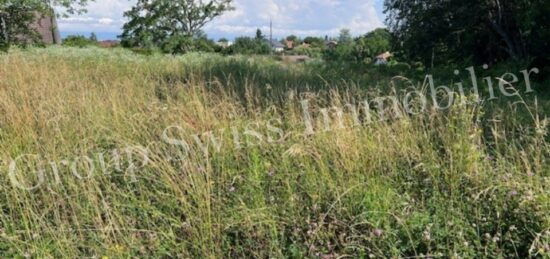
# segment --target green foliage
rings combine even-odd
[[[229,54],[248,54],[246,55],[255,54],[270,54],[270,47],[268,42],[264,40],[260,40],[247,37],[240,37],[235,39],[235,43],[231,46],[223,51],[224,53]]]
[[[345,44],[350,42],[351,40],[352,42],[352,37],[349,29],[341,29],[340,32],[340,34],[338,38],[339,43],[341,43]]]
[[[125,13],[125,17],[129,20],[123,27],[123,33],[121,36],[121,44],[126,47],[137,47],[144,48],[159,47],[164,50],[173,53],[179,53],[190,50],[190,39],[194,37],[200,38],[201,29],[209,22],[215,18],[221,15],[226,11],[234,9],[231,5],[232,0],[189,1],[185,0],[170,1],[162,0],[139,0],[133,8]]]
[[[63,43],[61,43],[65,46],[76,47],[84,48],[83,47],[91,46],[97,44],[97,41],[92,41],[91,39],[84,36],[78,35],[70,35],[63,39]]]
[[[353,54],[355,54],[355,44],[352,40],[347,42],[340,42],[334,48],[325,50],[323,54],[324,59],[328,62],[332,63],[345,64],[354,64],[358,62],[357,57]]]
[[[265,37],[260,29],[258,28],[256,32],[256,34],[255,39],[258,40],[265,40]]]
[[[98,40],[97,36],[93,31],[90,35],[89,40],[93,42],[98,42]]]
[[[323,54],[323,49],[319,47],[315,47],[311,46],[309,47],[305,47],[301,45],[298,45],[298,46],[291,50],[289,50],[285,52],[289,55],[303,55],[308,56],[314,58],[321,58]]]
[[[286,41],[290,41],[294,42],[295,47],[296,46],[302,43],[302,42],[298,36],[294,35],[290,35],[286,37]]]
[[[7,50],[12,44],[21,43],[38,42],[39,40],[36,31],[32,30],[28,25],[34,21],[35,17],[33,11],[34,5],[30,5],[22,1],[14,1],[0,0],[0,49]],[[23,36],[27,40],[22,41]]]
[[[28,26],[36,19],[37,15],[41,15],[54,16],[53,8],[57,8],[63,15],[85,12],[84,6],[91,0],[54,0],[50,1],[38,0],[0,0],[0,50],[5,50],[14,44],[20,44],[25,45],[29,43],[40,44],[42,43],[36,31]]]
[[[307,36],[309,37],[304,38],[303,42],[307,44],[309,44],[312,46],[310,47],[323,48],[325,47],[325,41],[323,38],[317,37]]]
[[[390,51],[392,43],[391,42],[392,38],[389,32],[385,29],[377,29],[363,36],[350,40],[340,41],[335,48],[326,50],[323,55],[326,61],[332,63],[336,63],[340,65],[365,65],[372,64],[375,57],[383,52]],[[350,32],[343,31],[344,37],[340,38],[348,38],[344,35]]]
[[[161,48],[163,52],[168,53],[174,54],[179,53],[186,53],[192,50],[193,46],[193,38],[188,36],[183,35],[179,35],[177,36],[173,36],[168,38],[162,43]]]
[[[535,0],[531,1],[519,0],[503,1],[479,0],[424,1],[403,0],[386,0],[385,5],[389,27],[404,51],[404,58],[418,60],[430,65],[447,64],[469,60],[479,64],[484,63],[493,63],[508,59],[518,60],[533,57],[542,57],[546,58],[550,56],[546,50],[548,46],[548,37],[550,33],[548,13],[550,13],[550,3],[545,0]]]
[[[365,35],[355,39],[354,54],[352,54],[356,56],[356,60],[361,61],[365,63],[373,63],[373,58],[382,53],[392,50],[391,41],[391,36],[389,32],[385,29],[380,28],[373,31]]]
[[[221,48],[216,45],[214,41],[210,40],[205,36],[196,38],[181,35],[179,36],[174,36],[169,38],[160,46],[160,50],[165,53],[176,54],[183,54],[189,52],[220,52]]]

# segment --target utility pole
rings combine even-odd
[[[270,39],[269,43],[270,49],[270,55],[274,54],[273,53],[273,32],[272,25],[272,21],[270,18]]]

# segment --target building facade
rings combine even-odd
[[[36,13],[36,17],[35,21],[31,24],[31,28],[35,29],[38,33],[40,37],[44,44],[61,44],[61,38],[60,33],[55,15],[48,15]]]

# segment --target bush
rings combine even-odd
[[[64,39],[62,44],[65,46],[75,47],[79,47],[82,48],[94,45],[97,43],[83,36],[79,35],[71,35]]]
[[[255,39],[248,37],[238,37],[233,45],[223,51],[223,53],[228,54],[244,54],[248,55],[255,54],[261,55],[270,53],[270,47],[268,43],[264,41],[259,39]]]
[[[323,53],[323,50],[320,48],[315,47],[311,47],[297,46],[292,50],[286,52],[290,55],[305,55],[314,58],[321,58]]]

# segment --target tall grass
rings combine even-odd
[[[347,80],[330,79],[307,65],[282,65],[268,59],[195,54],[177,57],[161,56],[139,56],[120,50],[49,48],[16,51],[0,56],[0,208],[0,256],[5,257],[103,257],[116,258],[139,257],[191,257],[195,258],[246,257],[266,258],[417,257],[465,258],[544,257],[550,256],[550,177],[547,101],[501,102],[494,104],[456,105],[444,113],[430,108],[425,114],[356,125],[351,113],[345,113],[343,129],[333,122],[327,130],[319,116],[320,109],[359,101],[366,96],[382,94],[377,90],[367,89]],[[12,160],[24,154],[33,154],[18,160],[15,180],[28,187],[38,182],[35,167],[45,168],[44,183],[30,191],[18,188],[9,174]],[[301,105],[302,100],[309,100],[311,112],[316,115],[315,135],[306,135]],[[190,152],[167,142],[165,137],[188,142]],[[148,151],[149,161],[145,167],[137,149],[138,145]],[[93,159],[93,174],[86,178],[90,164],[80,157],[85,155]],[[112,151],[121,153],[122,166],[118,169]],[[193,134],[201,134],[199,143],[207,143],[206,149],[196,143]],[[54,175],[53,162],[60,173]]]

